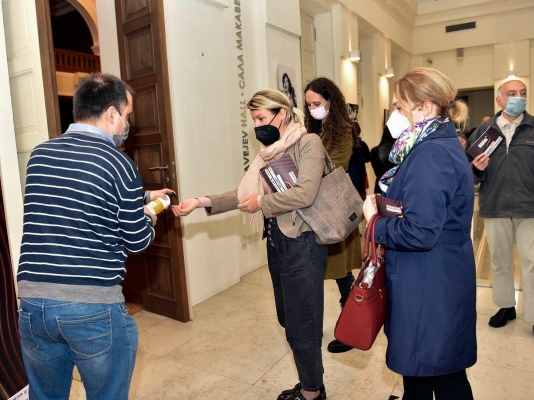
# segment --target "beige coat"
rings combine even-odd
[[[296,238],[303,232],[310,231],[309,226],[296,214],[291,211],[311,206],[316,198],[322,178],[324,162],[324,150],[321,140],[317,135],[304,133],[300,139],[300,156],[298,176],[298,180],[294,187],[280,193],[272,193],[263,195],[261,199],[262,211],[266,218],[276,217],[279,228],[284,235],[291,238]],[[207,196],[212,200],[212,206],[209,215],[213,215],[232,210],[237,209],[237,189],[223,194]],[[285,150],[295,160],[294,145]],[[291,128],[291,123],[287,129]]]
[[[362,259],[362,252],[360,235],[358,227],[342,242],[334,244],[328,246],[328,256],[327,269],[325,279],[337,279],[345,277],[347,273],[353,269],[357,269],[361,267]],[[353,142],[352,135],[347,135],[348,139],[342,142],[340,148],[332,150],[329,142],[325,141],[324,145],[336,167],[341,167],[347,170],[353,147]]]

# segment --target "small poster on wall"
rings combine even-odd
[[[297,107],[297,98],[296,93],[294,88],[295,76],[295,69],[290,67],[284,66],[278,63],[278,89],[282,92],[287,96],[292,107]]]
[[[356,122],[358,121],[358,117],[359,107],[357,104],[349,103],[347,103],[347,109],[349,116],[349,117],[352,122]]]

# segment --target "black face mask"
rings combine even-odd
[[[272,122],[278,114],[277,112],[268,125],[260,126],[254,128],[257,140],[265,146],[269,146],[274,143],[280,139],[280,133],[279,128],[271,125]],[[282,121],[280,125],[281,127]]]

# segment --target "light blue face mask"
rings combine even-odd
[[[518,116],[524,112],[526,108],[526,104],[527,104],[526,98],[522,97],[509,97],[508,102],[505,108],[504,107],[504,112],[509,115],[514,116]]]
[[[127,138],[129,134],[130,124],[125,124],[121,116],[119,114],[119,117],[124,126],[124,132],[120,134],[116,134],[115,130],[112,125],[112,128],[114,133],[113,140],[116,146],[117,147],[121,146],[125,141]]]

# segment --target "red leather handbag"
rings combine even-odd
[[[349,346],[363,350],[370,349],[388,316],[385,267],[385,250],[382,246],[378,255],[374,238],[374,230],[376,222],[381,217],[376,213],[371,219],[366,230],[363,254],[364,259],[361,270],[351,289],[349,297],[339,317],[333,334],[337,340]]]

